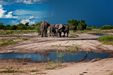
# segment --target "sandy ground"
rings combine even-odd
[[[112,72],[113,74],[113,58],[109,58],[105,59],[96,61],[83,62],[75,63],[64,63],[60,65],[64,65],[65,67],[60,66],[60,68],[56,69],[51,69],[53,70],[44,69],[47,67],[48,63],[35,63],[25,62],[15,61],[17,62],[11,61],[6,61],[0,60],[0,71],[10,69],[14,69],[18,70],[18,69],[22,71],[23,72],[15,73],[0,73],[0,75],[111,75]],[[24,42],[19,43],[15,45],[13,45],[6,47],[1,47],[0,49],[0,53],[14,52],[25,53],[43,52],[51,50],[65,50],[69,47],[73,47],[75,46],[80,48],[80,50],[88,51],[92,51],[103,52],[103,51],[110,52],[110,53],[113,52],[113,46],[111,45],[104,45],[98,41],[96,39],[99,37],[94,35],[88,34],[82,34],[78,36],[80,37],[74,38],[58,38],[52,37],[46,38],[36,37]]]
[[[22,61],[17,60],[19,61],[9,60],[0,60],[0,75],[112,75],[113,73],[113,58],[108,58],[106,59],[99,60],[97,61],[93,61],[93,60],[88,62],[84,62],[72,63],[61,63],[60,66],[56,67],[57,68],[50,69],[46,68],[49,66],[50,68],[52,64],[55,65],[54,63],[51,63],[51,65],[48,63],[36,63],[25,61],[27,62],[20,60]],[[16,72],[12,73],[6,73],[11,71],[13,70]]]
[[[17,59],[19,60],[0,60],[0,75],[46,75],[46,74],[45,70],[56,69],[60,69],[65,67],[71,63],[62,63],[58,65],[57,63],[49,63],[51,62],[46,63],[42,62],[43,63],[32,62],[28,60],[21,60]]]
[[[111,58],[107,59],[104,59],[99,61],[93,62],[89,61],[91,62],[83,62],[71,64],[70,66],[62,69],[55,70],[47,71],[47,74],[45,75],[62,75],[60,74],[67,75],[112,75],[113,73],[113,58],[109,59]]]
[[[6,47],[0,48],[0,53],[9,52],[16,52],[23,53],[23,52],[27,53],[42,52],[48,51],[51,50],[65,50],[69,48],[67,47],[78,47],[81,49],[79,50],[90,51],[97,51],[102,52],[104,51],[109,52],[113,52],[113,46],[111,45],[104,45],[98,41],[96,39],[99,37],[94,35],[88,34],[80,34],[82,35],[78,35],[80,36],[76,38],[61,38],[51,37],[43,38],[39,37],[35,38],[37,37],[31,39],[31,40],[24,42],[19,43],[15,45],[13,45]]]

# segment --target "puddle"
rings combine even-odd
[[[90,33],[97,36],[104,36],[108,34],[98,33]]]
[[[110,56],[110,54],[106,53],[102,53],[88,52],[80,51],[82,52],[72,52],[74,53],[66,52],[48,52],[47,54],[37,53],[1,53],[0,55],[0,59],[30,59],[31,61],[42,62],[52,61],[55,62],[59,61],[62,62],[76,62],[86,60],[90,60],[98,58],[102,59],[107,58],[111,57]]]

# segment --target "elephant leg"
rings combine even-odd
[[[50,30],[49,36],[52,36],[52,31]]]
[[[61,32],[59,32],[59,37],[61,37]]]
[[[45,37],[47,37],[47,30],[45,30]]]
[[[45,29],[44,31],[44,38],[46,36]]]
[[[63,32],[64,33],[63,36],[64,38],[66,33],[64,32]]]
[[[67,38],[69,36],[69,32],[67,32]]]
[[[41,37],[43,37],[43,32],[41,32]]]

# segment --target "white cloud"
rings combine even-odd
[[[0,5],[0,18],[19,18],[16,16],[14,16],[12,11],[8,12],[5,10],[4,9],[2,5]],[[6,13],[7,13],[7,14],[6,15]]]
[[[5,15],[5,18],[19,18],[17,16],[13,16],[13,12],[11,11],[9,12]]]
[[[4,15],[6,11],[4,10],[2,5],[0,5],[0,18],[4,17]]]
[[[47,1],[45,0],[0,0],[0,4],[6,4],[17,3],[30,4],[39,3]]]
[[[22,18],[28,15],[28,16],[32,16],[30,15],[35,16],[35,18],[43,18],[46,14],[48,12],[44,11],[37,11],[25,10],[15,10],[14,13],[15,15],[22,16],[21,18]]]
[[[32,14],[38,14],[36,13],[38,12],[29,10],[25,10],[19,9],[21,10],[16,10],[15,9],[14,14],[19,15]]]
[[[30,16],[29,19],[34,19],[35,17],[34,16]]]
[[[20,23],[25,24],[30,22],[30,20],[28,19],[24,19],[20,21]]]
[[[31,16],[27,19],[23,19],[19,22],[23,24],[24,24],[28,23],[33,24],[34,22],[30,20],[34,19],[34,16]]]

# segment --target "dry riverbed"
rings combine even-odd
[[[44,52],[54,50],[63,50],[63,51],[67,50],[71,51],[70,50],[74,51],[73,50],[77,51],[76,50],[91,51],[103,52],[104,51],[109,52],[113,52],[113,46],[111,45],[104,45],[95,39],[99,38],[97,37],[99,36],[88,34],[80,34],[82,35],[78,35],[80,36],[76,38],[57,38],[53,37],[55,38],[51,37],[43,38],[39,37],[35,38],[37,37],[31,39],[27,41],[21,42],[17,44],[5,47],[0,47],[0,53],[12,52],[25,53],[31,53],[40,52]]]
[[[87,62],[70,63],[55,63],[51,62],[45,63],[38,63],[22,60],[0,60],[0,75],[62,75],[60,74],[67,75],[112,75],[113,73],[113,58],[109,58],[105,59],[99,60],[94,60]]]
[[[55,63],[51,62],[43,63],[30,62],[29,60],[0,60],[0,75],[62,75],[60,74],[67,75],[112,75],[113,71],[113,58],[106,58],[108,59],[96,60],[97,59],[88,62],[68,63]],[[56,38],[50,37],[44,38],[38,37],[32,38],[28,40],[11,45],[3,47],[0,47],[0,53],[14,52],[17,53],[27,53],[44,52],[54,50],[60,50],[67,51],[65,50],[74,51],[74,50],[76,51],[80,50],[87,51],[106,52],[111,53],[113,52],[113,46],[111,45],[104,45],[98,41],[96,40],[99,36],[88,34],[81,34],[76,38]]]

